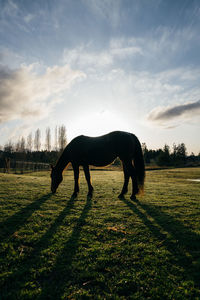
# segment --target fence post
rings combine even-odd
[[[9,174],[10,170],[12,173],[18,174],[22,174],[30,172],[44,171],[48,171],[49,169],[49,164],[47,163],[42,163],[22,161],[18,161],[13,159],[11,161],[9,158],[9,161],[4,160],[0,161],[0,166],[2,170],[2,172],[6,173],[7,171]]]

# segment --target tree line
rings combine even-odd
[[[4,151],[14,152],[26,152],[39,151],[43,151],[45,150],[49,152],[52,150],[58,151],[62,151],[65,147],[67,145],[67,141],[66,128],[63,124],[62,126],[56,126],[54,132],[54,143],[52,143],[52,135],[50,127],[47,127],[45,133],[45,140],[43,144],[42,143],[41,134],[41,130],[38,128],[33,136],[32,132],[28,135],[26,139],[23,136],[19,138],[17,142],[13,143],[11,140],[7,143],[6,143],[4,147]]]
[[[46,163],[55,163],[63,150],[67,144],[67,134],[66,127],[63,125],[59,126],[56,126],[53,131],[48,127],[46,128],[45,133],[45,138],[42,139],[41,130],[38,128],[33,135],[31,132],[26,138],[22,136],[17,142],[13,143],[11,140],[2,147],[0,149],[0,160],[7,158],[22,161],[20,160],[28,161]],[[188,156],[186,147],[184,143],[178,144],[179,145],[174,144],[172,150],[168,145],[164,145],[163,149],[151,150],[153,149],[148,149],[146,143],[142,143],[142,148],[146,165],[153,165],[170,167],[171,166],[200,165],[200,153],[195,156],[193,152]],[[118,158],[114,163],[114,164],[119,166],[120,162]]]
[[[32,131],[26,138],[23,136],[19,138],[17,142],[8,141],[0,150],[0,159],[4,159],[6,157],[15,160],[19,160],[48,163],[52,163],[56,161],[59,155],[67,145],[67,138],[66,127],[63,125],[59,126],[56,126],[53,133],[54,137],[52,139],[52,132],[50,128],[51,127],[47,127],[45,131],[45,138],[42,140],[41,130],[38,128],[33,135]]]
[[[143,142],[142,147],[145,163],[147,165],[155,164],[155,165],[168,167],[173,166],[177,167],[180,166],[190,166],[199,165],[200,163],[200,152],[197,156],[193,152],[189,155],[187,154],[187,150],[185,144],[181,143],[177,145],[174,142],[172,150],[166,143],[163,148],[164,149],[153,150],[149,150],[146,145],[147,144]]]

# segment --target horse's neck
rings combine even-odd
[[[55,167],[56,167],[57,170],[63,172],[63,171],[69,162],[70,162],[68,153],[67,149],[65,149],[58,160]]]

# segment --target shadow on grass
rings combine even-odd
[[[57,229],[62,223],[65,217],[70,214],[70,212],[74,205],[74,198],[71,198],[68,202],[66,206],[63,210],[51,225],[49,228],[36,244],[34,245],[34,249],[30,252],[22,259],[20,259],[17,266],[15,266],[15,271],[11,273],[11,275],[6,277],[2,287],[7,298],[11,295],[11,296],[17,299],[20,297],[20,292],[24,287],[27,281],[30,280],[32,268],[36,266],[40,260],[40,256],[42,251],[48,248],[51,242],[51,239],[57,230]]]
[[[70,278],[70,269],[74,255],[75,255],[78,248],[78,243],[81,231],[86,221],[86,218],[91,207],[91,198],[87,198],[87,201],[81,214],[75,226],[71,235],[65,245],[62,251],[58,256],[54,265],[52,271],[44,271],[42,275],[37,276],[37,283],[39,281],[42,288],[41,296],[38,298],[45,299],[60,299],[60,296],[64,293],[64,288]],[[66,206],[50,227],[41,238],[34,246],[34,250],[28,253],[23,259],[19,260],[18,264],[15,268],[14,272],[12,272],[10,276],[8,275],[3,283],[2,290],[3,288],[3,293],[7,298],[12,297],[17,299],[20,298],[22,290],[24,290],[27,282],[36,281],[32,277],[32,269],[41,264],[41,255],[43,250],[47,249],[51,244],[51,240],[60,225],[61,226],[65,217],[70,214],[70,212],[74,205],[75,200],[72,196]]]
[[[178,265],[184,269],[184,275],[187,280],[192,280],[196,287],[200,287],[199,277],[200,271],[200,266],[198,263],[199,258],[200,236],[194,232],[190,230],[179,221],[175,219],[170,215],[164,212],[159,208],[155,206],[151,205],[141,204],[137,199],[134,203],[124,198],[125,199],[121,199],[143,222],[152,233],[172,255],[174,259],[173,263]],[[147,217],[149,216],[154,219],[155,222],[153,222]],[[166,234],[160,232],[165,230]],[[143,209],[144,213],[140,210]],[[186,254],[189,253],[189,256]]]
[[[77,251],[81,232],[83,228],[86,223],[86,219],[90,210],[92,206],[92,201],[90,197],[87,197],[87,201],[79,218],[77,222],[70,237],[66,243],[62,251],[57,258],[54,266],[50,273],[47,276],[45,282],[41,283],[42,287],[42,292],[39,299],[60,299],[63,294],[68,282],[70,282],[71,277],[72,263],[74,257]]]
[[[34,212],[35,211],[39,209],[41,205],[51,197],[52,193],[49,193],[36,200],[33,202],[32,202],[13,215],[9,217],[4,221],[0,223],[1,233],[1,242],[8,238],[22,226],[26,223],[27,220]]]

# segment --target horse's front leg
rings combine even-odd
[[[91,197],[92,197],[93,193],[93,187],[91,183],[90,174],[89,167],[88,165],[84,165],[83,167],[85,175],[86,180],[88,185],[88,195],[86,196]]]
[[[74,191],[72,195],[73,198],[76,198],[78,194],[79,190],[79,165],[73,164],[72,163],[74,174]]]

